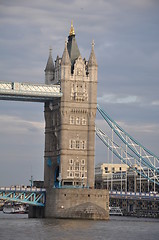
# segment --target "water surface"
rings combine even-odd
[[[155,219],[127,217],[121,217],[123,216],[115,217],[111,217],[109,221],[78,220],[69,220],[47,219],[28,219],[28,214],[17,215],[19,214],[4,214],[0,211],[0,239],[7,240],[58,240],[116,240],[133,240],[131,239],[140,240],[155,240],[159,239],[159,219]]]

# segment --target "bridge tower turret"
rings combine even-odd
[[[54,65],[51,53],[52,49],[50,47],[50,51],[48,59],[45,70],[45,84],[51,84],[51,83],[54,79]]]

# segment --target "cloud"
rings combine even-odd
[[[97,98],[98,103],[106,103],[121,104],[126,104],[135,103],[139,102],[139,100],[137,96],[125,96],[121,97],[117,95],[113,94],[106,94],[102,96]]]
[[[153,100],[152,105],[156,106],[159,106],[159,100],[155,101],[154,102]]]
[[[146,133],[149,134],[147,133],[154,134],[159,134],[159,124],[141,124],[143,123],[139,124],[140,123],[136,124],[132,124],[130,125],[129,123],[129,125],[123,122],[119,122],[119,125],[122,126],[123,129],[128,129],[125,131],[129,131],[128,132],[133,134],[134,132],[137,133],[144,133],[142,134]]]
[[[34,132],[38,132],[43,133],[44,131],[44,123],[40,122],[25,120],[20,118],[16,116],[6,115],[0,115],[0,124],[2,127],[0,129],[0,134],[7,134],[7,133],[15,135],[20,134],[24,135],[25,134],[29,134],[29,135]]]
[[[150,124],[144,123],[131,123],[123,121],[116,121],[119,126],[125,131],[131,135],[133,136],[133,134],[141,134],[141,135],[145,133],[148,134],[148,133],[157,135],[158,133],[159,135],[159,123],[148,123]],[[96,123],[97,127],[98,127],[104,130],[105,131],[104,129],[108,128],[110,129],[109,125],[107,123],[104,119],[96,119]],[[107,129],[106,133],[108,131]]]
[[[123,0],[119,0],[120,4],[124,5],[128,7],[132,7],[133,6],[138,8],[139,7],[143,8],[144,6],[146,8],[151,6],[156,2],[153,0],[152,1],[146,0],[135,0],[131,1]]]

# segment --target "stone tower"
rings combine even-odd
[[[97,63],[94,51],[94,42],[92,42],[92,47],[89,60],[82,59],[80,52],[77,45],[73,24],[72,23],[68,38],[65,42],[65,48],[61,59],[58,55],[54,65],[51,53],[51,49],[45,71],[45,84],[60,84],[63,95],[60,99],[56,99],[51,103],[45,103],[45,150],[44,183],[45,187],[48,188],[63,186],[80,186],[94,188],[94,166],[95,144],[95,123],[97,99]]]
[[[45,71],[45,84],[59,84],[63,95],[61,98],[54,98],[52,102],[46,102],[44,111],[45,115],[45,148],[44,171],[44,186],[46,189],[46,197],[45,208],[33,207],[29,212],[29,217],[38,217],[40,216],[57,218],[100,219],[109,219],[109,194],[108,190],[102,189],[94,189],[94,166],[95,144],[95,122],[97,102],[97,63],[94,51],[94,42],[92,42],[92,48],[88,62],[82,58],[76,42],[73,24],[72,23],[68,38],[65,42],[65,47],[61,59],[58,55],[54,64],[51,53],[51,48]]]

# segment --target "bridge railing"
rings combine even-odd
[[[146,199],[144,200],[149,200],[154,201],[152,200],[159,201],[159,193],[150,193],[152,192],[148,193],[132,192],[115,191],[114,191],[109,191],[110,197],[124,198],[129,199],[135,199],[142,200]]]
[[[0,187],[0,191],[19,191],[34,192],[46,192],[46,189],[44,188],[28,187]]]

